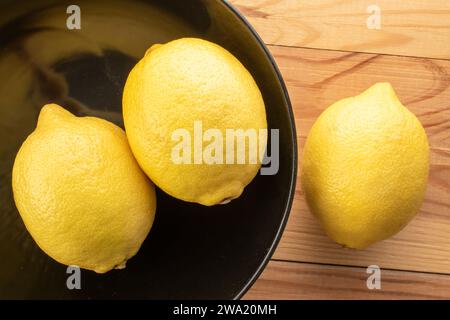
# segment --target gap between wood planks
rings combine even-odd
[[[430,274],[414,272],[390,270],[382,269],[377,275],[380,286],[373,289],[372,271],[367,272],[366,268],[359,267],[333,266],[310,263],[271,261],[259,279],[242,299],[368,299],[450,299],[450,279],[449,275]]]
[[[274,0],[269,1],[253,0],[231,0],[232,4],[247,18],[261,36],[265,43],[280,45],[336,50],[355,51],[370,53],[393,54],[401,56],[413,56],[450,59],[450,48],[445,45],[450,37],[450,3],[445,0],[420,1],[380,0],[373,2],[365,0],[358,0],[296,1]]]
[[[325,263],[315,262],[301,261],[287,260],[272,258],[270,261],[286,263],[293,263],[306,264],[322,266],[336,267],[349,268],[361,268],[359,269],[364,270],[368,267],[355,265],[341,264]],[[442,273],[436,272],[420,271],[410,270],[398,269],[386,268],[382,268],[382,271],[409,272],[407,273],[415,274],[413,273],[422,274],[437,275],[450,277],[450,273]]]
[[[272,43],[267,43],[265,42],[264,44],[269,47],[279,47],[290,48],[305,49],[316,50],[329,51],[347,53],[367,54],[378,55],[408,58],[421,58],[431,60],[437,60],[450,61],[450,58],[445,58],[429,57],[410,55],[403,55],[391,53],[366,52],[366,51],[345,50],[341,49],[318,48],[314,48],[305,46],[287,45]]]

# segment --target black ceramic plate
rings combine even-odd
[[[70,299],[91,298],[222,299],[239,298],[253,283],[268,261],[281,235],[289,213],[295,187],[297,155],[294,121],[286,89],[272,57],[248,23],[227,2],[202,0],[140,1],[89,1],[76,1],[81,10],[81,29],[68,30],[67,25],[67,8],[72,2],[49,0],[33,1],[0,1],[0,165],[1,172],[0,195],[0,298],[55,298]],[[66,286],[66,267],[54,261],[39,249],[25,228],[14,204],[11,188],[11,173],[15,155],[22,142],[35,127],[38,113],[43,104],[50,102],[59,103],[78,115],[93,115],[110,120],[123,127],[121,115],[121,99],[123,86],[129,71],[150,45],[188,36],[204,38],[219,44],[234,54],[252,74],[262,92],[266,106],[269,128],[280,129],[279,172],[275,175],[258,175],[246,189],[241,197],[226,205],[206,207],[177,200],[158,190],[158,207],[153,228],[137,255],[128,261],[126,270],[114,270],[102,275],[84,269],[81,273],[81,290],[68,290]]]

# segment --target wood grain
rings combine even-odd
[[[230,0],[247,18],[267,44],[364,52],[450,59],[450,48],[447,44],[450,37],[450,2],[446,0],[433,0],[429,1],[417,0],[400,1],[384,0],[299,0],[295,1],[279,0]],[[373,4],[377,4],[381,10],[381,29],[368,29],[366,21],[370,15],[366,9]]]
[[[450,60],[450,47],[445,45],[450,37],[450,2],[446,0],[421,1],[365,0],[230,0],[253,25],[273,53],[287,84],[294,110],[299,144],[299,166],[301,170],[301,152],[310,128],[320,113],[329,105],[339,99],[357,94],[379,81],[391,81],[401,101],[416,115],[425,127],[431,145],[431,165],[429,182],[425,201],[419,214],[404,230],[392,238],[359,251],[342,248],[327,238],[315,218],[311,215],[302,195],[299,177],[291,215],[280,244],[266,270],[244,298],[250,299],[395,299],[450,298],[450,249]],[[382,290],[367,290],[365,267],[372,264],[382,267]],[[371,30],[365,25],[369,15],[366,11],[370,4],[378,4],[381,10],[381,30]]]
[[[244,299],[450,299],[450,276],[431,274],[385,270],[381,270],[381,290],[368,290],[366,283],[368,275],[365,268],[328,266],[304,263],[294,263],[275,261],[271,261],[259,279],[252,288],[244,297]]]
[[[420,213],[402,232],[392,238],[374,245],[367,249],[359,251],[341,248],[326,237],[315,218],[311,216],[301,193],[300,178],[298,180],[294,203],[289,222],[274,258],[284,260],[338,264],[357,266],[378,265],[383,268],[432,272],[450,273],[450,67],[450,61],[446,61],[357,53],[347,53],[322,50],[271,46],[270,49],[274,55],[286,82],[293,105],[299,143],[300,167],[301,169],[301,151],[310,128],[320,113],[333,102],[342,98],[355,95],[379,81],[388,81],[392,83],[399,97],[423,124],[428,135],[431,148],[431,169],[426,198]]]

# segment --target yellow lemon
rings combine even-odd
[[[147,235],[153,223],[156,206],[155,188],[140,169],[129,148],[125,134],[122,129],[107,121],[92,117],[76,117],[58,105],[50,104],[43,107],[40,113],[36,130],[28,137],[21,147],[15,159],[12,177],[14,200],[27,229],[43,251],[59,262],[68,265],[73,265],[103,273],[114,268],[124,268],[126,261],[136,254]]]
[[[414,216],[418,211],[424,198],[429,168],[429,148],[426,134],[419,120],[400,103],[390,83],[377,83],[359,95],[338,101],[323,112],[312,127],[305,146],[302,170],[302,180],[303,190],[311,210],[319,219],[327,234],[338,243],[347,247],[361,249],[375,242],[388,238],[401,230]]]
[[[227,139],[227,129],[247,134],[246,141],[267,128],[265,108],[262,96],[252,76],[240,62],[230,53],[220,46],[204,40],[192,38],[183,38],[161,45],[151,47],[130,73],[124,89],[123,100],[123,111],[125,127],[132,151],[141,167],[157,186],[176,198],[205,205],[213,205],[226,202],[240,196],[244,189],[256,175],[261,165],[261,157],[252,162],[255,144],[245,143],[245,161],[238,162],[238,142],[236,137],[235,155],[225,145],[232,142],[231,133]],[[258,150],[266,149],[267,135],[258,140]],[[173,158],[180,143],[185,147],[179,152],[183,161],[179,162]],[[211,155],[209,160],[204,157]]]

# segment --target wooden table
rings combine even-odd
[[[261,276],[244,298],[252,299],[345,299],[450,298],[450,2],[446,0],[421,1],[417,0],[231,0],[233,4],[244,14],[266,43],[276,60],[287,85],[294,109],[301,167],[301,153],[308,131],[319,114],[334,101],[357,94],[378,81],[390,81],[403,103],[416,114],[426,129],[431,147],[431,169],[426,198],[420,213],[405,229],[392,238],[376,244],[365,250],[358,251],[341,248],[326,237],[314,217],[310,214],[298,182],[291,215],[282,239],[272,259]],[[378,265],[381,269],[381,289],[368,290],[366,283],[367,277],[366,268],[370,265]],[[377,28],[377,9],[380,9],[381,25]],[[376,3],[378,7],[369,6]]]

